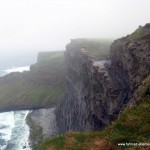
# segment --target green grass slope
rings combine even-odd
[[[63,50],[59,52],[44,52],[39,54],[38,59],[39,59],[37,63],[31,66],[30,72],[18,73],[12,73],[3,77],[0,78],[0,110],[2,111],[4,110],[33,108],[40,107],[48,107],[54,105],[56,105],[59,101],[64,91],[65,73],[64,54]],[[44,58],[44,54],[46,54],[45,56]]]
[[[132,35],[127,36],[127,39],[132,40],[137,40],[150,38],[150,23],[147,23],[146,25],[142,27],[143,26],[139,26],[139,27],[136,31],[131,34]]]

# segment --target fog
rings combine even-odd
[[[150,10],[149,8],[150,4],[150,0],[0,0],[0,54],[1,58],[5,54],[13,55],[17,53],[18,55],[29,51],[33,53],[40,51],[64,50],[67,43],[73,38],[113,38],[115,39],[129,34],[135,30],[139,25],[143,25],[148,22],[150,22]]]

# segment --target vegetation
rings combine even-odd
[[[96,38],[90,39],[91,38],[87,39],[81,38],[79,39],[73,39],[72,41],[77,43],[79,44],[81,48],[81,52],[82,52],[92,57],[96,57],[98,58],[105,57],[109,57],[110,47],[110,46],[113,41],[114,40],[109,39],[111,40],[107,39],[100,39]]]
[[[119,116],[117,120],[111,126],[107,127],[101,131],[93,132],[85,132],[81,133],[75,132],[64,134],[58,136],[53,139],[49,139],[41,145],[39,147],[37,150],[138,150],[143,150],[143,145],[142,147],[138,146],[118,146],[118,143],[150,143],[150,116],[150,87],[149,89],[150,83],[150,77],[147,78],[147,79],[143,81],[145,85],[141,88],[141,95],[142,99],[137,103],[137,106],[123,110],[122,111]],[[146,91],[148,91],[143,94],[142,90]]]
[[[43,143],[38,149],[39,150],[103,150],[110,150],[110,148],[113,148],[117,150],[117,146],[111,144],[113,143],[109,142],[103,138],[102,137],[99,132],[90,132],[84,133],[74,132],[70,133],[72,132],[69,133],[60,135],[59,136],[48,140]],[[100,149],[101,148],[103,149]]]
[[[145,27],[139,26],[139,27],[135,32],[128,36],[127,35],[127,39],[132,40],[136,40],[145,39],[150,37],[150,23],[149,23],[144,26]]]
[[[52,105],[56,105],[59,101],[62,95],[64,90],[65,74],[64,53],[63,51],[60,52],[46,52],[46,56],[45,60],[44,57],[41,52],[41,57],[40,54],[38,59],[42,59],[37,61],[37,63],[31,66],[30,72],[18,73],[12,73],[3,77],[0,78],[0,109],[3,108],[9,109],[26,108],[47,107]]]
[[[125,146],[118,146],[118,143],[150,143],[150,116],[150,76],[144,80],[140,89],[139,97],[141,97],[140,101],[137,102],[136,106],[122,110],[117,120],[111,125],[107,127],[101,131],[93,132],[72,132],[58,135],[55,137],[48,139],[35,148],[35,150],[133,150],[142,149],[142,147],[123,145]],[[31,72],[25,72],[22,74],[11,74],[0,80],[0,107],[16,105],[15,106],[29,105],[32,106],[49,106],[53,104],[57,104],[64,91],[65,71],[64,59],[63,52],[54,52],[52,53],[46,53],[38,56],[38,62],[34,65],[31,66]],[[79,43],[81,48],[81,52],[86,54],[92,57],[107,57],[109,53],[109,49],[111,42],[107,40],[101,44],[101,40],[97,39],[77,39],[72,41]],[[144,38],[149,34],[145,34],[145,30],[149,30],[149,25],[148,25],[141,29],[137,32],[127,38],[137,39]],[[35,131],[34,135],[37,136],[36,134],[40,135],[38,127],[37,128],[37,134]],[[138,32],[142,32],[144,35],[139,34]]]

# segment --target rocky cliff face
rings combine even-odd
[[[121,39],[114,41],[111,47],[110,55],[110,59],[102,58],[97,58],[91,57],[85,53],[86,48],[76,41],[71,41],[71,43],[66,47],[66,51],[65,55],[67,68],[66,81],[66,91],[63,99],[60,105],[57,110],[57,115],[58,125],[61,131],[77,130],[78,131],[91,130],[95,130],[100,129],[114,121],[118,115],[122,107],[128,105],[133,94],[139,86],[145,77],[150,74],[149,60],[150,62],[150,39],[149,32],[143,33],[145,30],[149,31],[149,26],[145,25],[145,26],[137,30],[131,35]]]
[[[112,117],[110,117],[110,107],[111,107],[111,111],[115,111],[113,109],[115,106],[109,106],[114,104],[109,102],[110,100],[106,100],[108,97],[108,92],[111,96],[111,99],[116,96],[116,89],[112,91],[113,83],[111,77],[109,74],[110,66],[110,59],[101,57],[99,58],[95,58],[91,57],[85,53],[86,49],[82,45],[82,44],[78,42],[73,40],[70,44],[67,45],[65,54],[67,70],[66,75],[66,91],[64,97],[60,106],[57,110],[57,114],[58,126],[59,124],[62,131],[75,130],[81,131],[86,130],[91,130],[99,129],[109,124]]]
[[[140,99],[137,95],[137,93],[139,93],[141,85],[145,84],[143,83],[144,79],[149,76],[150,72],[150,24],[147,24],[143,27],[139,27],[136,31],[124,38],[122,38],[117,40],[112,44],[110,53],[112,65],[111,67],[112,69],[111,73],[113,73],[114,78],[120,83],[125,82],[127,86],[128,90],[128,98],[127,98],[125,103],[128,105],[133,105],[134,102],[139,100]],[[118,68],[121,68],[123,74],[120,74],[120,69]],[[123,80],[120,76],[124,76]]]
[[[139,86],[142,80],[149,75],[150,71],[150,39],[141,39],[136,41],[123,39],[121,39],[116,41],[115,41],[111,48],[111,55],[112,65],[114,73],[118,75],[118,68],[122,68],[123,71],[124,69],[124,73],[126,76],[127,81],[126,82],[130,84],[129,87],[131,90],[132,91]]]

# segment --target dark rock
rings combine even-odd
[[[148,23],[143,27],[146,28],[150,28],[150,23]]]
[[[147,24],[142,28],[140,26],[140,33],[138,33],[138,38],[135,37],[137,30],[132,34],[125,37],[117,40],[112,44],[110,52],[110,60],[106,59],[94,59],[85,54],[80,51],[81,47],[76,43],[72,41],[67,45],[66,50],[65,56],[67,69],[66,74],[66,91],[63,99],[60,105],[57,109],[56,114],[59,127],[61,131],[65,131],[74,130],[79,131],[94,130],[98,130],[102,128],[107,125],[111,124],[117,117],[122,107],[129,105],[132,105],[133,101],[131,99],[133,94],[136,90],[140,86],[142,82],[150,73],[150,38],[149,34],[144,34],[148,37],[144,38],[143,29],[144,28],[149,28],[149,24]]]
[[[124,99],[126,96],[126,94],[123,94],[124,87],[118,86],[114,83],[112,77],[109,72],[110,72],[110,64],[111,64],[109,59],[105,59],[95,60],[88,56],[80,52],[80,46],[73,42],[72,42],[65,48],[67,49],[65,55],[67,68],[66,75],[66,91],[63,99],[60,105],[57,110],[57,117],[58,125],[62,131],[75,130],[79,131],[88,130],[96,130],[102,128],[107,125],[111,123],[112,114],[113,115],[119,112],[122,102],[119,103],[120,99]],[[111,93],[109,91],[111,87]]]
[[[26,147],[26,146],[27,145],[23,146],[23,149],[27,148]]]

